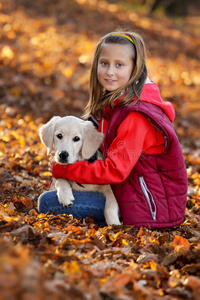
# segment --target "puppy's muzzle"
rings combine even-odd
[[[59,162],[62,163],[67,163],[68,161],[69,153],[66,151],[61,151],[59,154]]]

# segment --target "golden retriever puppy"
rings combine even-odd
[[[83,120],[73,116],[59,117],[57,116],[52,118],[49,122],[40,127],[39,131],[39,135],[42,142],[47,148],[47,155],[54,149],[55,153],[55,161],[61,164],[72,164],[77,161],[84,160],[88,160],[92,158],[102,159],[102,155],[98,150],[103,140],[104,135],[96,130],[92,122]],[[53,180],[57,193],[59,202],[64,206],[70,205],[74,202],[73,190],[86,191],[98,191],[103,193],[106,197],[106,201],[104,213],[107,225],[120,224],[119,215],[119,210],[117,202],[111,189],[110,185],[98,185],[88,184],[80,185],[75,182],[60,178],[56,180]]]

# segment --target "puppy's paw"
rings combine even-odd
[[[72,204],[74,200],[74,197],[72,191],[70,190],[65,191],[57,190],[58,200],[60,204],[64,206],[68,206]]]
[[[55,186],[57,191],[58,199],[59,203],[64,206],[68,206],[72,204],[74,200],[74,198],[71,187],[68,181],[64,179],[58,179],[56,182]]]
[[[113,218],[114,219],[108,218],[106,218],[106,222],[108,226],[117,225],[121,225],[121,223],[118,217],[115,217],[115,219]]]
[[[119,215],[118,210],[111,210],[111,208],[107,209],[105,209],[104,214],[106,222],[108,226],[115,225],[121,225],[121,223],[119,219]]]

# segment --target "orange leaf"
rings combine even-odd
[[[121,286],[125,286],[127,283],[131,281],[131,275],[129,274],[123,274],[116,276],[112,281],[110,284],[113,286],[111,287],[116,287],[116,288]]]
[[[32,208],[33,207],[33,203],[31,199],[27,197],[26,198],[22,196],[21,199],[20,199],[24,206],[26,206],[28,208]]]
[[[174,247],[172,248],[176,248],[178,246],[182,246],[187,250],[191,249],[190,248],[190,244],[189,241],[181,236],[177,236],[177,234],[174,238],[173,242],[170,244]]]
[[[81,227],[80,226],[68,225],[65,229],[66,233],[73,232],[71,233],[81,234],[82,232]]]

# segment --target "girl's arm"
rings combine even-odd
[[[113,184],[117,183],[122,182],[127,178],[138,160],[143,150],[144,141],[147,134],[150,129],[150,126],[148,121],[145,117],[140,114],[135,112],[131,112],[128,116],[122,123],[119,127],[117,133],[117,137],[113,141],[107,152],[107,158],[104,160],[99,160],[92,163],[87,162],[89,161],[80,161],[73,164],[63,165],[56,163],[53,164],[52,175],[56,178],[63,178],[81,183],[92,184]]]

